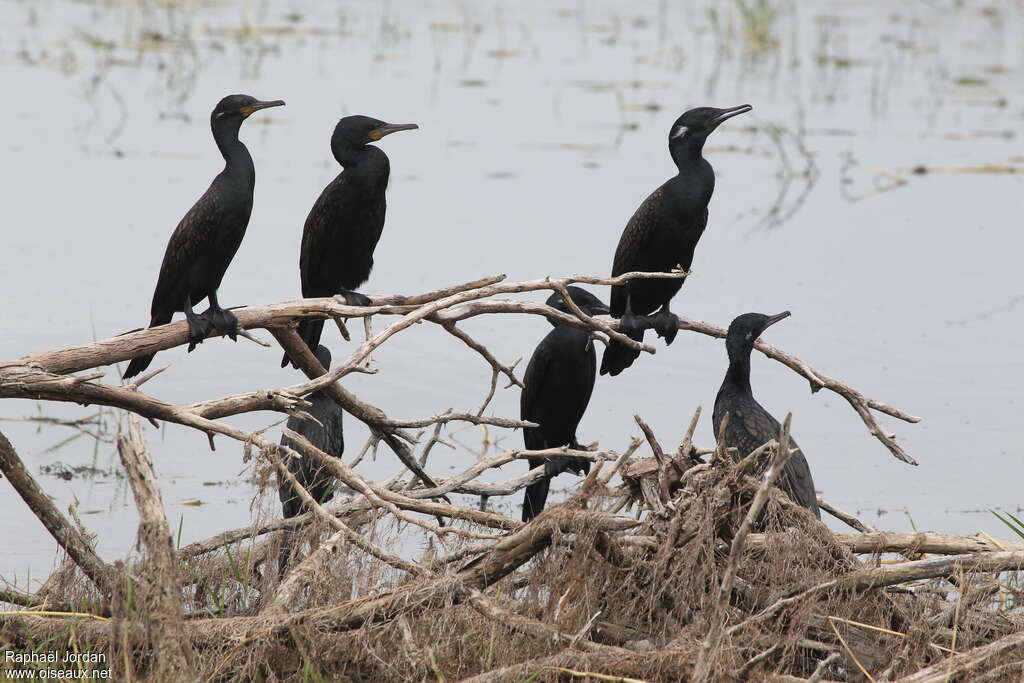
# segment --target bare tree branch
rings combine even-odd
[[[4,435],[0,432],[0,470],[6,479],[57,542],[92,581],[101,592],[109,598],[114,592],[117,579],[115,571],[96,554],[86,539],[63,516],[27,470],[11,444]]]

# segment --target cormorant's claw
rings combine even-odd
[[[194,315],[188,317],[189,334],[188,338],[189,344],[187,351],[191,352],[195,349],[197,345],[202,343],[207,336],[213,331],[213,324],[203,315]]]
[[[591,462],[587,459],[574,456],[565,456],[561,457],[547,459],[544,465],[545,469],[545,475],[549,478],[553,478],[565,472],[571,472],[577,475],[584,475],[590,472]],[[586,450],[576,445],[570,445],[571,448],[578,450]]]
[[[335,298],[340,297],[346,305],[360,307],[368,307],[372,305],[371,301],[367,296],[356,291],[343,289]]]
[[[666,309],[662,309],[654,315],[649,317],[652,328],[656,331],[657,335],[665,339],[666,345],[671,345],[675,338],[678,331],[679,317]]]
[[[227,310],[218,308],[214,309],[212,307],[201,315],[224,335],[229,337],[233,341],[237,341],[238,325],[236,316],[231,312]]]

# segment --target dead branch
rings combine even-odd
[[[464,331],[456,326],[454,322],[441,322],[440,325],[450,334],[464,342],[467,346],[481,355],[492,368],[492,373],[489,391],[476,414],[481,415],[492,399],[497,387],[497,380],[500,374],[504,374],[509,380],[509,386],[516,386],[523,388],[523,384],[514,374],[514,368],[518,364],[518,360],[510,366],[506,366],[500,363],[486,347],[479,343]],[[436,315],[428,317],[428,320],[437,321]]]
[[[271,460],[279,477],[287,482],[302,500],[304,505],[336,530],[336,534],[328,542],[327,553],[343,538],[368,554],[396,568],[419,577],[423,572],[421,567],[392,554],[366,539],[335,516],[328,513],[308,492],[283,463],[277,453],[268,450],[267,455]],[[276,595],[272,594],[265,609],[269,613],[284,611],[293,598],[293,593],[307,576],[309,567],[314,565],[312,561],[307,567],[296,568],[287,579],[279,585]]]
[[[637,343],[618,332],[615,326],[581,314],[563,314],[544,305],[512,301],[482,300],[499,295],[541,290],[561,291],[571,283],[584,283],[606,285],[619,284],[635,278],[665,278],[684,277],[686,273],[629,273],[613,278],[576,276],[509,283],[502,282],[504,276],[495,276],[415,297],[376,297],[368,308],[345,306],[332,298],[316,299],[237,309],[240,328],[286,329],[302,317],[364,317],[374,315],[398,315],[400,319],[360,345],[345,361],[328,373],[274,395],[234,397],[232,402],[200,404],[206,417],[223,417],[227,409],[257,409],[290,410],[290,396],[297,397],[323,388],[350,372],[356,371],[369,354],[396,333],[423,319],[436,322],[482,354],[484,347],[456,330],[454,323],[482,313],[507,312],[540,314],[559,324],[572,325],[651,353],[653,348]],[[125,334],[116,338],[82,346],[30,355],[13,362],[0,363],[0,384],[21,379],[18,374],[8,375],[20,365],[60,375],[118,362],[187,343],[187,325],[184,321]],[[824,387],[841,395],[850,403],[872,433],[898,458],[912,464],[917,464],[895,441],[895,436],[881,429],[871,413],[871,409],[912,423],[920,419],[867,397],[854,389],[815,370],[799,359],[759,341],[755,347],[808,379],[815,391]],[[682,320],[679,328],[721,338],[726,334],[724,329],[700,321]],[[503,372],[515,383],[511,368],[500,364],[489,354],[484,354],[494,373]],[[382,414],[374,416],[379,421],[388,419]]]
[[[834,506],[820,497],[817,498],[819,508],[853,528],[863,533],[873,533],[875,529],[859,520],[854,516]]]
[[[898,553],[907,552],[947,555],[1005,551],[1024,552],[1024,542],[1004,540],[995,541],[976,536],[958,536],[924,532],[906,533],[884,532],[872,532],[861,534],[835,534],[836,540],[849,548],[852,552],[860,554]]]
[[[726,610],[731,596],[739,562],[742,556],[744,545],[754,523],[760,517],[768,498],[769,492],[774,485],[793,452],[789,447],[789,434],[792,415],[787,413],[780,431],[778,447],[773,456],[771,464],[753,500],[741,525],[733,539],[725,571],[719,589],[715,605],[711,614],[708,634],[702,644],[695,667],[694,681],[699,682],[709,680],[715,666],[717,651],[720,646]]]
[[[445,535],[453,534],[470,538],[490,538],[490,536],[464,530],[454,527],[441,527],[430,524],[405,513],[399,503],[416,504],[411,498],[388,490],[364,479],[351,468],[340,460],[332,457],[315,447],[303,436],[285,427],[284,434],[298,446],[304,456],[312,457],[328,469],[337,479],[363,495],[374,506],[385,508],[398,519],[411,523],[437,535],[442,541]],[[275,445],[269,444],[261,449],[272,452]]]
[[[906,463],[916,465],[917,461],[907,454],[895,441],[895,435],[882,429],[872,414],[872,410],[891,416],[906,422],[917,423],[922,419],[906,413],[894,407],[867,397],[857,390],[810,367],[807,363],[792,355],[768,344],[762,340],[756,340],[754,347],[768,357],[781,363],[807,379],[810,383],[812,392],[825,388],[843,397],[854,409],[868,428],[869,432],[885,445],[894,456]],[[727,329],[700,321],[680,318],[680,329],[693,331],[715,337],[725,339]]]
[[[492,550],[472,564],[452,575],[403,584],[374,598],[345,604],[341,607],[317,608],[295,613],[281,619],[272,626],[273,631],[286,630],[289,624],[302,623],[336,631],[349,631],[371,623],[384,623],[400,616],[442,606],[459,604],[503,578],[525,563],[548,545],[554,530],[587,528],[614,530],[623,528],[624,521],[602,513],[568,509],[561,504],[545,511],[543,520],[539,517],[526,527],[498,541]],[[194,626],[204,632],[207,638],[237,642],[246,638],[252,625],[265,623],[250,617],[230,617],[232,618],[195,620]],[[5,618],[0,612],[0,623]]]
[[[79,531],[68,522],[51,501],[28,471],[7,438],[0,431],[0,469],[7,480],[57,542],[68,554],[103,594],[109,598],[115,590],[116,578],[114,569],[101,560]]]
[[[831,590],[863,591],[901,584],[910,581],[952,576],[960,572],[1000,572],[1024,569],[1024,551],[1000,551],[980,554],[964,554],[939,558],[933,558],[861,570],[807,588],[791,596],[779,599],[758,613],[727,630],[730,636],[745,627],[771,618],[784,609]]]
[[[27,607],[41,607],[46,604],[45,600],[36,595],[9,588],[0,589],[0,603],[7,603]]]
[[[112,623],[82,623],[79,614],[43,615],[44,611],[0,614],[0,637],[22,643],[68,638],[124,656],[124,673],[181,678],[185,661],[213,660],[212,678],[251,675],[258,664],[279,679],[292,675],[296,657],[307,663],[326,650],[415,678],[443,675],[434,648],[422,646],[440,624],[460,634],[483,628],[511,644],[466,669],[498,675],[521,670],[512,652],[535,646],[557,654],[533,660],[557,673],[627,680],[622,671],[650,672],[663,663],[672,676],[708,680],[713,670],[761,672],[768,666],[805,675],[850,643],[857,657],[874,667],[887,652],[848,633],[827,631],[823,607],[840,596],[862,593],[865,605],[876,599],[904,600],[881,614],[927,614],[928,637],[949,645],[946,632],[958,634],[958,648],[982,646],[1006,635],[1009,627],[986,610],[995,599],[1016,599],[1015,584],[973,591],[958,606],[949,631],[948,598],[906,587],[881,592],[878,588],[957,573],[1011,571],[1024,566],[1024,544],[935,534],[829,534],[772,485],[787,454],[788,419],[766,480],[746,476],[774,441],[737,464],[726,454],[692,444],[701,413],[698,407],[676,452],[666,453],[650,426],[636,418],[655,458],[635,459],[641,440],[633,437],[624,453],[559,448],[491,453],[490,443],[467,468],[443,479],[428,471],[428,455],[454,421],[506,429],[536,426],[528,421],[484,415],[502,377],[521,387],[513,363],[505,365],[457,323],[486,313],[530,314],[584,330],[597,342],[613,340],[653,353],[620,333],[615,323],[589,317],[570,302],[567,314],[541,304],[500,297],[543,289],[563,293],[570,283],[614,284],[636,277],[683,277],[683,273],[629,274],[615,278],[571,277],[509,282],[500,275],[412,297],[380,296],[361,309],[335,299],[311,299],[236,310],[242,328],[268,330],[309,379],[293,385],[182,404],[163,402],[140,388],[155,372],[126,387],[104,383],[95,367],[185,343],[186,323],[174,323],[79,347],[37,354],[0,364],[0,398],[26,398],[108,406],[134,413],[117,442],[140,516],[140,541],[147,555],[130,582],[141,599],[132,615],[111,577]],[[226,531],[175,552],[148,453],[135,415],[181,425],[238,442],[261,483],[274,473],[296,491],[309,513]],[[476,413],[451,409],[420,418],[396,419],[354,395],[337,380],[366,366],[374,351],[422,320],[438,325],[486,361],[491,370],[489,392]],[[331,457],[286,428],[293,445],[283,447],[265,436],[271,425],[247,432],[222,419],[255,410],[302,416],[314,391],[322,391],[371,430],[367,445],[351,463]],[[485,508],[490,497],[510,495],[545,476],[544,468],[524,469],[504,481],[483,481],[485,474],[516,460],[567,456],[597,463],[574,497],[526,523]],[[0,594],[33,610],[77,603],[79,572],[113,572],[90,551],[87,535],[57,513],[53,533],[72,559],[35,597],[9,589]],[[367,337],[328,372],[293,330],[298,319],[363,317]],[[871,429],[874,410],[910,421],[917,420],[818,373],[794,357],[760,343],[758,348],[821,387],[843,394]],[[283,456],[311,458],[351,491],[328,505],[318,503],[283,464]],[[266,569],[278,539],[261,537],[279,529],[291,534],[314,523],[311,552],[284,577]],[[361,456],[382,441],[395,453],[403,468],[379,483],[354,470]],[[952,556],[876,567],[877,556],[860,563],[854,554],[949,552]],[[11,448],[2,471],[17,489],[46,498],[27,474],[15,485],[19,463]],[[393,630],[409,662],[400,666],[376,648]],[[619,515],[632,488],[656,514]],[[687,320],[681,328],[720,338],[725,330]],[[392,317],[374,333],[367,324],[373,315]],[[410,542],[426,542],[422,558],[408,552]],[[374,625],[373,642],[350,632]],[[762,518],[775,520],[754,534],[752,524]],[[624,486],[609,487],[621,469]],[[860,616],[847,610],[844,625]],[[335,567],[344,578],[331,585]],[[717,452],[709,465],[700,456]]]
[[[387,423],[387,419],[383,412],[361,401],[334,381],[316,388],[323,391],[333,399],[344,409],[368,425],[374,433],[379,435],[398,457],[404,465],[428,486],[437,487],[431,477],[421,468],[395,426]],[[271,332],[291,358],[311,379],[322,378],[331,374],[324,369],[305,343],[293,329],[274,328]]]
[[[117,443],[120,459],[127,473],[140,519],[138,537],[147,550],[147,561],[140,569],[140,580],[138,584],[139,603],[145,611],[146,640],[156,644],[154,669],[158,677],[179,678],[189,675],[194,654],[184,633],[184,614],[181,600],[182,572],[174,552],[173,537],[165,515],[162,499],[137,416],[129,414],[127,434],[118,433]]]
[[[993,669],[993,660],[1013,656],[1018,664],[1024,657],[1024,633],[1018,632],[1006,636],[992,643],[953,655],[948,659],[900,679],[895,683],[942,683],[953,680],[959,680],[961,676],[984,673]]]

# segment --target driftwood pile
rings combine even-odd
[[[699,410],[677,449],[667,451],[638,415],[640,434],[619,451],[506,451],[445,479],[430,473],[429,456],[450,422],[465,422],[512,429],[530,424],[485,414],[501,377],[517,385],[513,364],[503,364],[457,324],[479,314],[535,314],[588,330],[600,343],[612,338],[639,347],[608,322],[501,296],[583,283],[606,285],[634,277],[679,277],[674,274],[628,274],[615,279],[578,277],[507,283],[499,276],[414,297],[375,296],[372,308],[350,307],[332,299],[313,299],[236,310],[241,328],[268,330],[310,378],[302,384],[187,404],[167,404],[140,389],[161,368],[127,386],[102,382],[104,366],[186,343],[187,323],[179,322],[86,345],[0,363],[0,397],[96,404],[121,410],[117,449],[138,509],[141,556],[111,563],[99,557],[73,507],[65,517],[25,468],[13,445],[0,433],[0,472],[57,541],[66,557],[61,568],[34,592],[0,587],[0,649],[103,652],[116,680],[592,680],[1024,681],[1024,617],[1017,605],[1024,565],[1024,544],[987,538],[878,532],[821,500],[822,509],[855,528],[857,533],[836,534],[771,486],[788,456],[788,417],[780,436],[737,464],[729,453],[693,445]],[[176,549],[139,418],[172,422],[238,441],[263,475],[289,480],[312,511],[291,520],[261,522]],[[419,320],[438,325],[482,357],[492,370],[491,386],[479,410],[398,421],[346,390],[338,380],[361,371],[374,349]],[[323,389],[372,431],[366,447],[348,462],[330,458],[292,432],[298,453],[219,419],[252,410],[301,415],[305,394]],[[528,525],[488,509],[487,499],[514,494],[543,475],[543,467],[498,483],[480,481],[480,474],[515,460],[568,454],[595,461],[590,474],[568,501],[550,507]],[[293,330],[302,316],[340,318],[394,315],[395,319],[326,373]],[[876,412],[914,423],[918,419],[873,399],[760,341],[756,348],[809,380],[812,390],[826,389],[842,395],[895,458],[915,462],[875,420]],[[329,467],[348,493],[321,507],[290,477],[283,458],[309,457]],[[396,455],[402,470],[383,482],[368,481],[353,465],[382,442]],[[295,529],[305,548],[285,576],[276,575],[280,530]],[[723,338],[725,329],[684,319],[681,329]],[[645,442],[654,457],[639,457]]]

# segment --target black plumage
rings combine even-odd
[[[311,444],[332,457],[341,458],[344,452],[343,423],[343,411],[337,403],[323,392],[318,391],[306,397],[312,406],[304,409],[313,419],[291,416],[287,423],[287,428],[305,437]],[[285,458],[289,470],[318,503],[327,502],[334,495],[335,479],[328,469],[314,459],[304,455],[300,457]],[[286,480],[279,478],[279,496],[282,506],[283,517],[287,519],[305,513],[306,507],[300,497]],[[282,573],[286,567],[292,544],[292,532],[287,530],[284,536],[279,562]],[[326,347],[318,346],[316,356],[325,369],[330,369],[331,355]],[[301,453],[290,437],[282,436],[280,444]]]
[[[175,312],[184,312],[189,324],[189,352],[215,328],[235,340],[237,333],[237,322],[234,315],[220,307],[216,295],[222,279],[244,236],[252,210],[255,176],[253,160],[246,147],[238,138],[240,126],[249,115],[261,109],[284,105],[283,101],[261,101],[246,95],[230,95],[220,100],[211,114],[211,127],[214,139],[225,161],[225,168],[215,178],[208,189],[178,224],[166,247],[151,305],[151,327],[169,323]],[[128,379],[145,370],[153,359],[152,354],[133,358],[123,376]],[[208,297],[210,305],[207,311],[197,315],[191,308]]]
[[[688,271],[691,266],[695,248],[707,224],[707,208],[714,189],[715,177],[712,167],[702,156],[703,146],[708,135],[727,119],[751,110],[750,104],[727,109],[705,108],[691,109],[678,118],[669,132],[669,150],[678,172],[646,198],[634,213],[622,233],[614,257],[612,275],[617,276],[630,271],[668,272],[678,267]],[[669,303],[682,286],[683,279],[635,279],[611,289],[611,316],[620,319],[620,331],[635,340],[642,341],[645,329],[652,327],[671,345],[678,328],[678,319],[669,309]],[[613,341],[605,348],[600,373],[616,375],[632,364],[640,352]]]
[[[524,428],[524,444],[529,451],[565,446],[580,450],[576,431],[590,400],[596,377],[596,356],[589,333],[576,327],[557,324],[537,346],[526,369],[521,397],[521,418],[539,424],[539,428]],[[546,477],[526,487],[521,519],[526,523],[543,510],[550,486],[550,479],[567,470],[580,474],[589,473],[590,461],[576,457],[566,456],[549,459],[528,458],[530,469],[544,465]],[[608,307],[586,290],[572,286],[567,288],[572,299],[584,313],[591,316],[608,314]],[[559,293],[554,293],[546,302],[548,306],[566,313],[570,310]]]
[[[343,170],[322,192],[309,212],[304,226],[300,257],[301,288],[303,297],[323,297],[343,295],[349,305],[369,306],[369,299],[354,290],[367,280],[374,264],[373,255],[384,226],[386,210],[386,192],[390,171],[390,163],[386,153],[371,144],[392,133],[419,128],[416,124],[389,124],[370,117],[358,115],[342,118],[336,125],[331,141],[331,151]],[[317,348],[324,322],[321,318],[301,321],[298,331],[311,350]],[[287,365],[289,359],[286,353],[281,366]]]
[[[751,313],[738,316],[730,325],[726,339],[729,367],[716,399],[713,416],[716,439],[725,414],[729,416],[724,435],[726,448],[736,448],[735,457],[741,459],[768,441],[779,437],[781,424],[754,399],[750,383],[750,358],[754,343],[766,328],[790,315],[789,311],[773,316]],[[805,456],[791,437],[790,446],[796,450],[783,468],[777,484],[792,500],[805,507],[820,518],[814,482]]]

